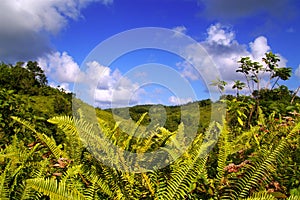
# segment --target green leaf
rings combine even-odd
[[[244,124],[240,117],[237,118],[239,124],[242,126],[244,125]]]

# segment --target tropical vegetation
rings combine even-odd
[[[281,83],[290,77],[291,69],[278,67],[279,58],[269,51],[260,63],[253,61],[249,58],[241,58],[237,72],[245,78],[234,81],[232,94],[225,94],[226,86],[230,87],[225,81],[218,79],[212,83],[222,95],[219,101],[213,102],[208,99],[189,103],[200,107],[200,119],[195,123],[196,116],[191,112],[187,121],[181,122],[182,106],[161,106],[166,110],[167,118],[165,123],[148,128],[151,123],[151,105],[139,105],[128,108],[108,109],[93,108],[62,89],[56,89],[48,86],[46,77],[37,62],[19,63],[12,65],[1,63],[0,71],[0,199],[210,199],[300,199],[300,99],[296,91],[291,91]],[[226,113],[221,121],[211,121],[211,106],[221,107],[226,106]],[[160,150],[165,153],[165,157],[156,156],[150,157],[146,160],[138,159],[130,154],[141,155]],[[189,126],[197,124],[197,132],[194,138],[189,137]],[[148,169],[148,163],[165,163],[164,167]],[[124,109],[128,110],[133,121],[120,117]],[[87,109],[95,111],[95,120],[85,115]],[[183,152],[180,143],[190,144]],[[243,90],[250,93],[241,95]],[[137,137],[141,134],[148,137]]]

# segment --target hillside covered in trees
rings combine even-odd
[[[267,53],[263,61],[268,68],[263,67],[261,63],[254,62],[247,58],[242,58],[237,73],[242,73],[247,81],[236,80],[232,88],[236,90],[236,94],[225,94],[224,89],[227,83],[222,80],[217,80],[211,84],[218,88],[222,96],[216,103],[208,99],[189,103],[199,107],[200,115],[199,122],[195,123],[195,113],[190,113],[184,122],[181,118],[183,105],[173,106],[159,105],[165,109],[167,117],[165,123],[156,125],[152,128],[147,128],[151,121],[151,105],[139,105],[128,108],[104,109],[94,108],[77,99],[73,94],[47,85],[47,78],[37,62],[18,63],[14,65],[2,63],[0,69],[0,199],[209,199],[300,199],[300,99],[296,92],[279,83],[289,78],[290,69],[277,67],[278,58],[273,53]],[[218,108],[226,105],[226,114],[220,122],[211,121],[212,104]],[[269,84],[263,88],[258,75],[263,72],[269,73]],[[96,121],[90,120],[88,116],[84,116],[82,109],[96,110]],[[189,138],[188,129],[193,123],[197,124],[197,133],[194,138]],[[143,160],[139,156],[159,150],[163,153]],[[134,125],[129,124],[130,119],[121,118],[123,110],[128,110]],[[150,169],[146,168],[149,163],[159,163],[164,167]],[[242,88],[249,88],[249,95],[240,95]],[[183,151],[182,144],[190,144]],[[125,126],[127,131],[121,130],[121,125]],[[142,133],[148,137],[137,137]]]

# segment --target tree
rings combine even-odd
[[[290,78],[292,70],[290,67],[286,68],[280,68],[278,62],[280,62],[280,61],[279,57],[271,52],[267,52],[269,53],[266,53],[264,58],[262,58],[262,61],[266,64],[266,68],[265,71],[270,73],[268,86],[269,85],[271,84],[271,80],[275,78],[276,79],[271,88],[272,90],[277,83],[278,83],[279,79],[283,80],[287,80]]]
[[[227,82],[224,81],[219,78],[216,79],[218,80],[214,80],[210,85],[215,86],[217,87],[221,95],[222,93],[223,95],[223,93],[225,89],[226,84],[227,86]]]
[[[259,92],[261,88],[261,83],[262,79],[266,79],[267,74],[265,73],[268,73],[268,77],[267,84],[264,89],[268,89],[273,81],[274,81],[272,85],[271,90],[277,85],[279,80],[287,80],[290,78],[292,70],[290,67],[285,68],[279,67],[279,63],[280,61],[279,57],[271,52],[267,52],[266,54],[265,52],[265,57],[262,58],[262,63],[257,62],[250,59],[250,57],[246,57],[240,58],[242,59],[237,62],[241,64],[240,65],[236,72],[239,72],[243,74],[247,82],[247,85],[252,95],[255,90]]]
[[[21,95],[15,94],[13,90],[7,90],[1,87],[0,92],[0,148],[1,148],[5,145],[11,142],[11,137],[21,129],[17,126],[14,126],[14,123],[10,116],[16,116],[21,117],[25,119],[29,119],[33,118],[33,113],[32,115],[33,110],[29,104],[28,99],[24,99]],[[23,134],[21,137],[23,137],[27,139],[31,137],[28,135]]]
[[[48,82],[43,70],[39,67],[38,63],[30,61],[25,64],[24,62],[17,62],[15,66],[2,63],[0,65],[0,87],[5,88],[8,90],[13,90],[20,94],[29,94],[34,95],[41,91],[39,88],[44,88],[47,84]]]
[[[39,85],[40,86],[46,86],[48,82],[43,70],[41,68],[36,61],[32,62],[34,61],[29,61],[26,66],[26,70],[27,69],[34,75],[35,79]]]
[[[246,79],[248,88],[249,88],[251,95],[255,89],[255,86],[254,86],[256,83],[256,89],[259,90],[260,90],[260,80],[259,73],[263,67],[260,63],[256,62],[254,62],[249,58],[251,57],[244,57],[239,61],[237,62],[241,64],[240,67],[235,71],[238,72],[243,73]]]
[[[237,95],[238,98],[239,96],[239,91],[241,90],[245,87],[245,83],[240,81],[241,80],[237,80],[235,81],[234,82],[234,86],[233,84],[232,89],[236,89]]]
[[[277,68],[273,71],[275,71],[273,78],[276,78],[276,80],[271,88],[272,90],[277,83],[278,86],[278,83],[279,79],[284,80],[284,81],[289,79],[291,75],[292,71],[291,68]]]

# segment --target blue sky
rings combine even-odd
[[[82,96],[89,95],[94,104],[101,107],[108,107],[113,103],[116,107],[129,104],[159,103],[171,105],[183,103],[198,99],[210,98],[215,91],[210,91],[207,84],[210,80],[205,73],[199,75],[193,66],[200,66],[203,71],[218,71],[220,77],[229,83],[226,89],[228,93],[233,93],[231,88],[233,81],[242,77],[234,72],[238,66],[236,61],[243,56],[249,56],[253,59],[260,61],[264,53],[270,50],[281,58],[280,67],[293,67],[293,74],[290,80],[284,83],[294,90],[300,85],[300,17],[299,13],[300,2],[296,0],[180,0],[61,0],[44,1],[26,0],[21,1],[1,0],[0,5],[0,60],[11,63],[18,61],[37,60],[45,71],[51,85],[55,87],[59,85],[69,91],[77,92],[76,88],[85,88],[88,92]],[[142,48],[120,56],[111,63],[105,63],[105,58],[111,50],[100,50],[98,45],[117,34],[121,35],[125,31],[145,27],[165,28],[191,38],[199,45],[204,48],[214,63],[215,69],[207,63],[199,63],[199,51],[183,45],[185,59],[173,53],[156,49]],[[113,48],[122,48],[126,42],[119,41]],[[100,52],[97,59],[90,57],[98,51]],[[134,35],[136,39],[145,36]],[[179,39],[174,36],[174,41]]]

